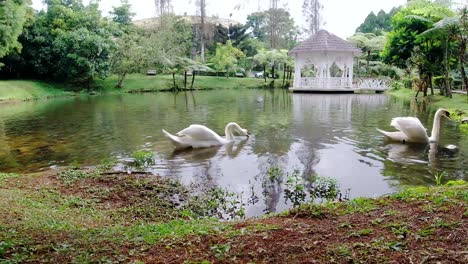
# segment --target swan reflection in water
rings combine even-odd
[[[222,149],[225,149],[225,153],[227,157],[234,158],[238,156],[247,143],[249,138],[245,138],[240,141],[236,142],[237,141],[232,141],[224,145],[205,148],[197,148],[179,149],[175,149],[169,157],[171,160],[175,157],[183,158],[187,161],[195,161],[206,160],[214,158]]]
[[[389,143],[384,145],[384,149],[388,150],[387,159],[393,162],[398,163],[408,164],[421,163],[427,163],[431,167],[436,168],[440,167],[440,156],[442,155],[452,157],[456,154],[458,149],[453,147],[453,145],[445,146],[441,146],[436,142],[426,144],[411,144]],[[425,154],[427,154],[427,160],[425,155]]]

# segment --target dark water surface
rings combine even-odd
[[[447,121],[442,122],[441,143],[437,146],[414,146],[384,143],[383,137],[376,131],[376,127],[392,130],[389,124],[393,116],[418,116],[430,132],[433,114],[436,110],[414,102],[398,100],[387,95],[371,94],[292,94],[282,90],[215,90],[195,93],[180,93],[134,94],[78,97],[0,106],[0,172],[33,172],[71,164],[75,161],[84,165],[94,165],[107,158],[116,157],[122,160],[128,159],[135,150],[149,150],[154,152],[157,164],[150,169],[155,173],[170,177],[176,177],[187,183],[196,183],[205,186],[220,186],[247,197],[253,192],[266,194],[258,203],[247,207],[247,215],[259,215],[263,210],[280,211],[290,206],[285,203],[282,184],[266,192],[262,190],[261,177],[272,167],[277,165],[287,173],[297,170],[306,178],[313,174],[337,179],[342,190],[350,189],[351,196],[376,196],[396,191],[402,186],[427,185],[434,184],[434,173],[448,172],[444,179],[467,179],[468,163],[468,137],[460,135],[457,126]],[[226,124],[234,120],[253,134],[250,138],[237,137],[234,143],[216,148],[193,150],[175,153],[171,144],[161,133],[162,128],[174,133],[194,123],[206,125],[222,135]],[[458,150],[454,151],[443,148],[449,144],[458,145]]]

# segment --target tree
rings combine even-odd
[[[366,71],[367,77],[369,75],[371,56],[372,53],[376,54],[377,57],[380,57],[378,53],[382,51],[384,48],[387,40],[385,35],[377,36],[371,33],[364,33],[358,32],[347,40],[353,43],[360,48],[361,48],[366,56],[367,64]]]
[[[172,13],[172,0],[155,0],[156,12],[156,14],[160,17],[164,17],[162,16],[168,15]]]
[[[193,38],[191,25],[179,17],[171,15],[164,16],[165,21],[164,26],[160,26],[145,33],[147,36],[144,41],[145,51],[149,58],[149,65],[161,66],[163,68],[167,68],[166,62],[175,60],[176,57],[189,57],[192,44],[192,40]]]
[[[226,77],[229,77],[229,74],[233,72],[237,69],[238,65],[238,59],[245,58],[245,54],[237,48],[233,47],[232,43],[230,40],[224,45],[218,42],[215,55],[211,60],[215,67],[219,71],[226,71]]]
[[[113,10],[109,12],[111,16],[113,22],[114,22],[120,25],[127,26],[131,24],[132,20],[132,19],[135,15],[135,13],[131,12],[131,6],[128,2],[128,0],[121,0],[121,6],[117,7],[113,7]]]
[[[303,14],[306,20],[307,25],[305,29],[309,36],[313,35],[318,32],[323,24],[323,18],[321,14],[322,9],[323,11],[323,6],[320,2],[320,0],[304,0],[303,5]]]
[[[460,74],[463,83],[464,89],[468,89],[468,78],[467,78],[464,66],[466,65],[466,56],[468,40],[468,7],[464,6],[466,7],[460,9],[458,15],[455,17],[451,17],[445,18],[438,22],[434,24],[433,28],[432,28],[424,33],[433,32],[440,32],[446,36],[447,42],[445,52],[447,52],[448,46],[448,40],[451,39],[455,41],[459,44],[458,57],[459,62],[460,66]],[[448,81],[448,76],[446,76],[446,81]],[[446,58],[449,55],[445,54]],[[451,90],[446,90],[449,92]],[[446,67],[448,68],[448,64]]]
[[[432,85],[432,77],[435,72],[439,71],[443,61],[443,56],[442,43],[438,40],[429,38],[420,34],[431,28],[434,23],[446,17],[453,16],[453,12],[445,6],[425,0],[418,0],[409,2],[407,7],[400,10],[393,18],[393,31],[388,34],[388,41],[382,54],[383,61],[403,69],[407,69],[414,66],[418,69],[419,77],[420,88],[424,88],[424,95],[427,95],[427,86]]]
[[[9,65],[9,67],[18,69],[18,75],[36,78],[70,82],[80,85],[85,85],[90,89],[90,84],[95,77],[105,77],[109,72],[109,57],[113,48],[112,33],[114,29],[109,21],[101,16],[97,3],[92,3],[86,6],[83,5],[81,0],[69,0],[65,1],[55,0],[46,0],[47,10],[38,12],[35,18],[35,22],[25,27],[23,33],[19,39],[24,48],[19,59],[14,60],[15,65]]]
[[[107,76],[110,70],[110,63],[109,58],[113,45],[112,41],[104,36],[99,35],[84,28],[80,28],[73,31],[68,31],[58,35],[54,42],[53,48],[57,54],[61,54],[62,58],[58,61],[56,75],[66,80],[71,80],[78,84],[85,84],[90,91],[92,81],[97,77],[103,78]]]
[[[201,54],[200,52],[202,62],[205,62],[205,45],[206,45],[205,41],[206,27],[205,29],[206,9],[206,1],[204,0],[196,0],[195,2],[197,10],[197,14],[198,16],[199,14],[201,23],[200,24],[200,32],[201,50]]]
[[[283,48],[287,49],[292,48],[296,44],[299,33],[298,29],[295,25],[294,21],[291,17],[289,12],[281,8],[276,9],[270,9],[266,11],[253,13],[247,17],[246,27],[251,31],[251,36],[258,39],[266,44],[271,48]]]
[[[18,42],[18,38],[23,30],[23,26],[28,18],[28,11],[30,2],[25,0],[5,0],[0,3],[0,59],[14,50],[21,53],[22,44]],[[3,65],[0,63],[0,67]]]
[[[116,40],[116,48],[112,54],[111,59],[111,66],[112,72],[118,76],[118,81],[115,88],[122,88],[123,82],[127,74],[132,73],[138,72],[145,69],[148,64],[148,58],[144,55],[146,54],[143,45],[142,47],[143,40],[138,34],[134,33],[130,33],[124,35]]]
[[[368,15],[363,23],[356,29],[356,33],[358,32],[367,33],[371,33],[376,35],[380,35],[384,32],[388,32],[392,30],[392,17],[402,8],[401,7],[397,8],[394,8],[388,13],[382,10],[376,15],[373,11]]]

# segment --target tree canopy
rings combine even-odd
[[[30,1],[26,0],[4,0],[0,5],[0,59],[9,53],[14,50],[20,53],[22,46],[18,39],[23,30],[23,27],[28,18],[28,11],[31,12]],[[0,62],[0,68],[2,65]]]

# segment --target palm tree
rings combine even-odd
[[[459,52],[458,57],[460,65],[460,73],[462,78],[463,84],[462,90],[464,89],[468,89],[468,79],[465,70],[464,66],[466,62],[466,56],[468,40],[468,7],[465,6],[459,10],[458,16],[454,17],[449,17],[445,18],[434,24],[433,28],[432,28],[422,34],[425,34],[436,31],[438,32],[442,32],[446,35],[447,41],[450,39],[457,41],[459,44]]]
[[[364,33],[358,32],[353,36],[348,39],[349,41],[353,43],[357,46],[362,49],[365,54],[367,54],[367,58],[366,75],[369,76],[370,68],[370,61],[372,52],[381,51],[384,49],[386,41],[386,37],[385,35],[377,36],[375,34],[371,33]],[[359,69],[358,72],[360,72]]]

